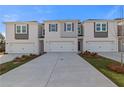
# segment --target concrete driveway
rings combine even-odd
[[[5,74],[0,76],[0,86],[3,87],[115,87],[116,85],[107,78],[84,60],[79,56],[75,53],[47,53],[31,61]]]
[[[116,61],[121,62],[121,53],[119,52],[102,52],[98,53],[98,54],[104,57],[112,59]],[[123,54],[123,61],[124,59],[124,52]]]
[[[3,54],[5,55],[0,55],[0,64],[3,63],[10,61],[17,57],[24,55],[22,54]]]

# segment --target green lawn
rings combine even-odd
[[[37,56],[30,56],[26,58],[20,62],[18,63],[14,63],[14,61],[10,61],[5,63],[0,64],[0,75],[1,75],[19,66],[26,63],[39,56],[40,55],[35,55]]]
[[[114,62],[117,63],[119,62],[103,57],[99,56],[101,57],[91,57],[83,56],[84,59],[92,65],[106,76],[117,85],[121,87],[124,87],[124,74],[117,73],[112,71],[107,68],[107,65]]]

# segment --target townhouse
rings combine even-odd
[[[47,20],[42,23],[38,23],[37,21],[17,22],[4,22],[6,26],[6,53],[31,53],[38,54],[42,52],[73,52],[84,51],[89,50],[87,51],[102,52],[114,52],[123,51],[124,49],[119,47],[122,46],[122,43],[120,43],[119,34],[122,31],[120,23],[120,20],[102,20],[94,19],[90,19],[82,22],[79,20]]]

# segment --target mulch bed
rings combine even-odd
[[[124,65],[122,66],[119,64],[112,63],[107,66],[109,69],[118,73],[123,73],[124,75]]]

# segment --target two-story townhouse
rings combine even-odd
[[[45,31],[44,46],[44,51],[47,52],[78,52],[78,26],[79,20],[48,20],[44,22],[45,27]]]
[[[5,25],[6,23],[6,47],[5,52],[8,53],[30,53],[39,54],[40,52],[40,45],[38,37],[38,35],[40,31],[40,26],[38,22],[36,21],[28,21],[26,22],[4,22]]]
[[[83,26],[84,31],[83,44],[83,48],[84,52],[86,50],[97,52],[117,52],[118,50],[118,44],[117,29],[117,21],[115,20],[99,20],[92,19],[84,21]]]
[[[84,51],[89,50],[87,51],[102,52],[116,52],[119,50],[118,46],[120,45],[118,37],[118,21],[116,20],[97,20],[93,19],[95,20],[88,20],[81,22],[78,20],[47,20],[43,22],[45,23],[39,23],[34,21],[20,22],[5,22],[6,26],[6,53],[31,53],[38,54],[44,51],[45,52],[73,52]]]

